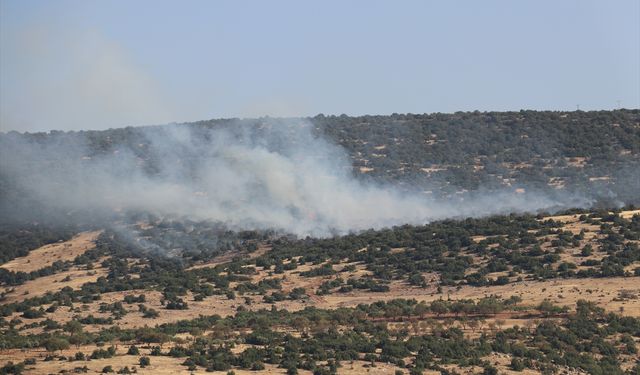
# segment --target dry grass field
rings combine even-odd
[[[94,242],[102,231],[93,231],[91,232],[83,232],[78,234],[71,239],[67,241],[46,245],[34,250],[30,251],[28,255],[14,259],[4,264],[0,265],[0,267],[12,271],[32,272],[51,265],[57,261],[70,261],[95,246]]]
[[[181,364],[185,359],[162,356],[149,356],[150,349],[140,347],[140,355],[126,355],[127,346],[120,346],[117,354],[114,358],[70,361],[62,360],[45,361],[48,352],[34,350],[29,352],[15,351],[6,351],[0,354],[0,361],[9,361],[18,362],[30,358],[36,358],[36,363],[27,367],[26,374],[43,375],[62,373],[73,373],[75,369],[87,367],[87,373],[100,373],[105,366],[111,365],[115,371],[126,366],[140,374],[158,374],[162,375],[177,374],[209,374],[226,375],[228,371],[216,371],[208,372],[201,369],[188,370]],[[353,361],[343,361],[337,372],[341,375],[357,375],[361,374],[376,375],[394,374],[397,370],[408,375],[408,370],[386,363],[377,363],[373,366],[368,362],[360,360]],[[494,353],[484,359],[490,362],[505,375],[532,375],[540,373],[532,370],[516,371],[508,369],[511,357],[503,354]],[[236,375],[249,375],[257,373],[268,374],[286,374],[286,369],[279,368],[274,365],[266,364],[264,370],[258,371],[238,369],[233,370]],[[444,367],[460,374],[482,374],[483,369],[479,367],[464,368],[454,365],[448,365]],[[59,351],[60,356],[73,357],[75,353],[82,352],[88,354],[96,348],[95,346],[81,346],[83,347]],[[139,357],[146,354],[150,359],[150,365],[142,369],[139,364]],[[585,373],[565,368],[563,374],[572,375],[584,374]],[[425,371],[423,375],[440,375],[439,371]],[[299,370],[299,375],[312,375],[311,371]]]
[[[123,354],[114,358],[85,361],[50,361],[46,362],[42,360],[36,361],[37,364],[27,367],[26,374],[43,375],[63,373],[74,373],[76,368],[88,367],[87,373],[100,373],[105,366],[110,365],[116,371],[126,366],[131,369],[135,369],[138,374],[159,375],[182,374],[205,375],[203,374],[226,375],[228,371],[216,371],[208,372],[202,369],[188,370],[182,365],[183,359],[160,356],[151,357],[151,364],[142,369],[137,361],[141,357]],[[353,361],[353,363],[345,362],[338,370],[339,375],[357,375],[361,374],[380,375],[393,374],[397,369],[408,375],[408,371],[389,364],[377,364],[372,368],[368,362],[360,361]],[[286,374],[286,369],[280,368],[274,365],[266,364],[264,369],[260,371],[237,369],[233,370],[236,375],[250,375],[258,373],[265,374]],[[0,354],[0,361],[17,361],[23,356],[10,357]],[[312,371],[304,370],[299,370],[299,375],[312,375]],[[439,374],[436,372],[428,372],[424,374]]]
[[[105,268],[96,268],[89,270],[73,267],[68,271],[60,272],[52,275],[40,277],[33,280],[30,280],[21,285],[4,289],[6,295],[3,303],[9,303],[21,301],[28,298],[44,295],[49,292],[53,292],[58,291],[66,287],[76,289],[89,282],[95,282],[99,277],[107,275]]]
[[[149,356],[150,350],[143,347],[140,348],[140,355],[126,355],[127,346],[120,346],[117,354],[114,358],[70,361],[62,360],[45,361],[46,351],[33,350],[28,352],[18,351],[5,351],[0,354],[0,362],[19,362],[29,358],[36,358],[35,364],[27,366],[25,374],[42,375],[77,372],[77,368],[87,367],[86,373],[94,374],[101,373],[104,368],[110,365],[116,371],[125,367],[135,371],[139,374],[159,375],[182,374],[205,375],[203,374],[226,375],[228,371],[215,371],[209,372],[202,369],[188,370],[181,364],[185,359],[162,356]],[[403,374],[409,374],[408,370],[388,363],[376,363],[373,367],[370,362],[357,360],[353,361],[343,361],[337,371],[339,375],[380,375],[395,374],[398,370]],[[493,353],[483,359],[493,364],[503,375],[534,375],[540,373],[533,370],[514,371],[509,368],[511,356],[497,353]],[[286,369],[280,368],[274,365],[265,364],[265,369],[260,371],[237,369],[233,370],[236,375],[267,374],[286,374]],[[447,365],[443,367],[461,374],[475,375],[483,373],[483,368],[476,366],[462,368],[456,365]],[[74,357],[75,353],[82,352],[88,354],[96,348],[95,346],[85,346],[81,347],[60,351],[59,356]],[[150,359],[150,364],[142,369],[139,364],[139,357],[146,354]],[[578,375],[586,373],[575,369],[565,368],[561,373],[567,375]],[[440,371],[426,370],[423,375],[439,375]],[[299,370],[298,375],[312,375],[312,371],[304,370]]]

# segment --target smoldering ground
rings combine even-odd
[[[29,202],[26,210],[33,215],[44,209],[59,212],[82,212],[96,215],[115,212],[141,212],[219,222],[237,230],[273,229],[301,236],[325,236],[402,224],[422,224],[436,219],[541,210],[556,207],[586,206],[591,202],[585,197],[531,192],[516,194],[511,190],[486,192],[480,191],[461,197],[446,199],[431,198],[419,192],[410,193],[391,186],[363,182],[353,177],[349,157],[343,149],[319,136],[311,124],[303,120],[283,120],[267,119],[251,126],[232,122],[215,128],[181,125],[174,125],[128,129],[122,139],[113,139],[91,132],[24,135],[12,133],[0,136],[0,170],[5,200],[18,197]],[[5,219],[18,213],[4,211]]]

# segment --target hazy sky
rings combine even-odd
[[[373,114],[443,112],[474,110],[565,109],[603,109],[640,107],[640,1],[322,1],[46,1],[0,0],[0,129],[25,131],[93,129],[227,117],[290,116],[323,114]]]

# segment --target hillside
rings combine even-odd
[[[296,141],[296,128],[303,124],[311,124],[314,135],[343,148],[330,153],[346,152],[347,160],[330,168],[349,168],[357,179],[375,183],[390,184],[395,187],[436,197],[478,195],[493,191],[505,191],[515,194],[530,192],[544,195],[559,201],[573,201],[577,204],[597,204],[608,207],[639,203],[640,169],[640,113],[637,109],[593,112],[473,112],[449,114],[400,115],[351,117],[347,116],[319,116],[302,119],[236,119],[204,121],[182,125],[115,129],[103,131],[59,132],[24,134],[12,132],[0,135],[0,149],[5,163],[0,171],[0,203],[4,213],[37,212],[41,221],[42,207],[32,208],[34,198],[24,202],[26,193],[44,195],[36,186],[48,183],[31,176],[27,179],[16,175],[33,168],[44,167],[40,174],[58,172],[77,179],[98,179],[94,174],[74,176],[63,167],[103,169],[113,166],[104,164],[105,156],[117,161],[128,156],[135,164],[117,173],[139,173],[155,177],[168,166],[187,166],[200,156],[188,153],[188,148],[204,152],[202,142],[212,138],[211,130],[225,130],[233,142],[249,132],[258,137],[272,138],[266,145],[269,151],[279,152],[289,138]],[[190,131],[189,137],[196,140],[189,144],[167,143],[161,137],[172,137],[186,130]],[[53,175],[49,179],[56,183],[48,190],[63,189],[60,194],[69,189]],[[165,160],[169,151],[177,160]],[[185,174],[182,178],[191,179],[193,175]]]
[[[514,112],[371,116],[324,116],[302,119],[213,120],[187,124],[104,130],[0,135],[0,373],[47,374],[51,373],[336,374],[640,374],[640,172],[640,113],[637,109],[593,112]]]
[[[637,210],[620,211],[573,212],[557,216],[507,216],[439,222],[418,227],[406,226],[328,239],[294,239],[267,233],[242,233],[229,237],[230,257],[223,252],[196,252],[187,246],[177,247],[177,240],[184,245],[184,228],[179,222],[138,222],[135,226],[146,239],[160,246],[176,246],[171,258],[151,253],[110,229],[100,234],[82,234],[45,250],[65,256],[65,250],[84,238],[95,238],[95,246],[64,262],[49,276],[32,275],[17,279],[5,278],[2,307],[3,322],[0,359],[19,363],[34,374],[79,369],[97,373],[110,364],[115,369],[134,366],[140,373],[161,371],[236,371],[267,368],[270,372],[332,373],[409,371],[415,373],[470,371],[530,372],[621,373],[632,368],[637,360],[636,344],[640,338],[640,215]],[[136,362],[146,354],[152,364],[145,369]],[[201,230],[190,230],[193,238]]]

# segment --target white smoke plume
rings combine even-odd
[[[90,145],[91,133],[60,134],[43,137],[6,134],[0,137],[0,174],[39,207],[49,207],[97,212],[119,210],[149,212],[155,214],[221,222],[233,229],[276,229],[300,236],[325,236],[407,223],[422,224],[436,219],[539,210],[556,206],[584,206],[590,202],[583,200],[569,202],[534,193],[516,194],[511,191],[475,194],[471,197],[441,200],[418,193],[402,193],[393,187],[361,182],[352,176],[350,160],[344,150],[316,135],[311,124],[303,120],[288,121],[266,120],[259,126],[231,125],[215,128],[180,125],[132,129],[143,136],[144,143],[126,145],[127,139],[105,153],[95,154],[95,144]]]

